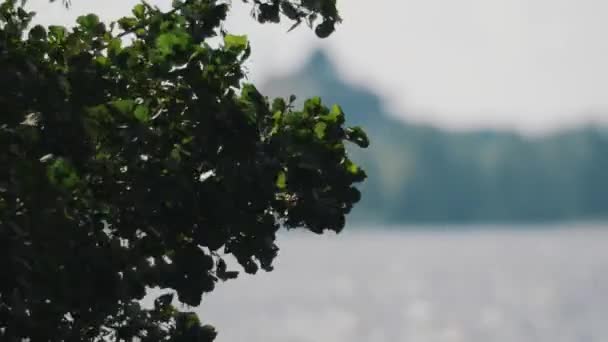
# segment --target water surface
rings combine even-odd
[[[379,342],[383,341],[432,342],[504,342],[608,342],[608,226],[587,226],[555,228],[547,227],[541,228],[503,227],[499,229],[445,229],[441,231],[351,230],[338,235],[320,236],[290,232],[280,237],[281,252],[273,272],[247,276],[219,285],[216,291],[206,297],[198,311],[205,322],[213,323],[219,330],[218,342],[342,342],[351,341]]]

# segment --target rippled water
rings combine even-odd
[[[219,331],[218,342],[288,342],[397,341],[420,342],[430,341],[503,342],[579,342],[608,342],[608,226],[585,226],[554,229],[510,229],[439,231],[348,231],[337,236],[318,236],[288,233],[280,238],[281,253],[274,272],[227,282],[206,298],[199,312],[204,320],[215,325]]]

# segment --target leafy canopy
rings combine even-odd
[[[132,14],[106,26],[94,13],[79,17],[74,28],[30,26],[33,15],[14,0],[4,0],[0,5],[0,235],[0,339],[4,341],[132,341],[212,341],[217,332],[210,326],[202,324],[194,313],[180,311],[172,305],[175,293],[179,302],[192,306],[200,305],[203,293],[212,291],[217,281],[236,277],[237,272],[228,270],[225,258],[232,255],[247,273],[271,269],[278,250],[274,240],[277,229],[303,227],[319,234],[326,230],[340,231],[344,226],[344,218],[361,196],[353,185],[365,179],[365,173],[348,158],[345,147],[347,140],[365,148],[369,143],[361,128],[344,128],[345,118],[340,106],[325,107],[319,98],[307,99],[302,109],[294,109],[293,98],[268,100],[253,85],[244,83],[243,64],[251,51],[246,37],[224,33],[220,27],[229,10],[229,3],[213,0],[176,0],[166,13],[144,2],[134,6]],[[307,21],[320,37],[328,35],[339,20],[333,0],[270,1],[253,3],[253,15],[261,22],[278,22],[281,14],[296,23]],[[157,299],[152,310],[138,305],[150,287],[171,290]],[[208,44],[208,40],[219,35],[223,42],[218,48]]]

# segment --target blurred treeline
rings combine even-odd
[[[272,96],[288,96],[291,92],[307,96],[320,95],[326,103],[339,103],[344,108],[351,125],[360,125],[365,128],[372,142],[370,149],[352,152],[368,173],[369,178],[363,187],[363,199],[351,217],[351,221],[372,221],[386,223],[429,222],[536,222],[568,220],[600,220],[608,217],[608,129],[590,126],[556,133],[549,136],[531,138],[508,132],[484,131],[461,133],[448,132],[428,126],[403,123],[385,114],[380,98],[370,91],[347,84],[340,80],[326,56],[318,51],[298,73],[275,79],[267,83],[264,90]]]

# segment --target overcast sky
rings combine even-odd
[[[236,8],[227,26],[234,33],[249,33],[253,51],[249,67],[251,79],[261,81],[274,74],[288,72],[302,64],[315,47],[322,47],[328,51],[345,79],[367,86],[382,95],[391,111],[410,120],[432,123],[454,129],[486,127],[515,128],[528,132],[544,132],[558,128],[593,122],[608,122],[608,1],[600,0],[340,0],[339,5],[344,21],[333,36],[322,41],[304,27],[286,35],[286,25],[259,25],[249,18],[239,0],[235,0]],[[49,5],[46,0],[29,0],[30,6],[39,11],[39,22],[68,24],[80,13],[94,11],[108,19],[126,14],[137,0],[73,0],[73,8],[67,11],[58,4]],[[166,8],[170,0],[149,1]]]

